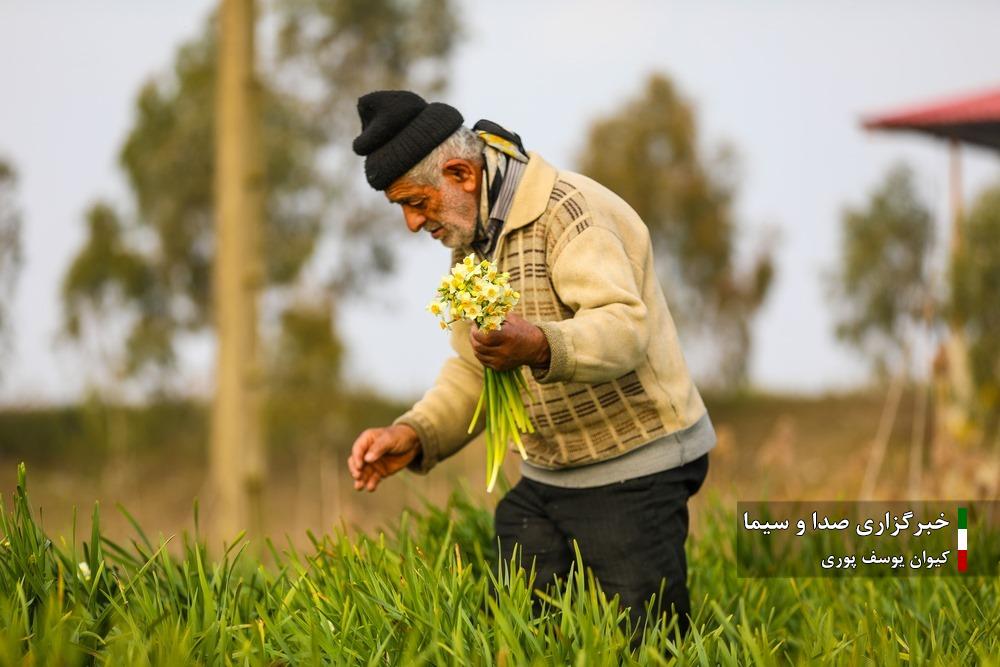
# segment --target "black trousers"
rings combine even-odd
[[[533,562],[536,571],[535,588],[543,588],[557,577],[566,578],[575,557],[571,541],[576,540],[585,567],[589,567],[609,597],[619,595],[623,606],[629,606],[634,628],[644,619],[646,604],[655,593],[660,603],[653,611],[678,614],[678,627],[683,636],[688,631],[690,608],[685,551],[689,522],[687,500],[700,489],[708,470],[708,453],[680,467],[604,486],[577,489],[557,487],[522,478],[496,506],[495,526],[502,557],[509,562],[515,544],[520,545],[521,563],[528,570]],[[661,583],[665,580],[663,595],[660,599]]]

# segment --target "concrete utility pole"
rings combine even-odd
[[[215,396],[212,417],[210,465],[215,501],[212,519],[215,536],[230,540],[243,528],[252,532],[260,530],[261,501],[264,473],[264,456],[261,412],[262,394],[262,374],[258,358],[257,299],[263,280],[262,248],[260,240],[264,206],[264,179],[260,137],[259,88],[255,74],[254,43],[255,10],[253,0],[220,0],[215,121],[215,169],[216,255],[214,271],[214,309],[218,342]]]
[[[972,372],[969,366],[968,344],[961,324],[952,316],[948,322],[949,335],[946,344],[949,375],[958,421],[962,422],[973,399],[973,387]],[[963,198],[961,147],[959,140],[951,139],[949,143],[950,159],[949,179],[951,223],[949,243],[949,268],[954,265],[961,253],[963,242],[962,234]]]

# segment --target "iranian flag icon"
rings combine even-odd
[[[959,572],[966,572],[967,568],[967,547],[968,543],[967,518],[967,508],[961,507],[958,510],[958,535],[957,558]]]

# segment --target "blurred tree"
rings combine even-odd
[[[324,248],[325,285],[336,295],[362,287],[366,279],[392,269],[391,226],[383,206],[376,210],[369,195],[354,189],[360,178],[356,160],[348,171],[336,160],[349,153],[350,142],[358,128],[354,106],[358,93],[372,88],[400,86],[430,93],[440,85],[457,35],[453,4],[447,0],[294,0],[274,4],[280,35],[277,61],[262,68],[260,79],[265,208],[261,244],[266,248],[262,280],[278,310],[321,244]],[[122,367],[127,376],[161,379],[172,368],[180,335],[209,330],[212,310],[211,268],[215,250],[213,207],[216,33],[214,16],[197,39],[179,47],[172,72],[144,85],[136,101],[135,120],[119,156],[136,203],[134,214],[115,213],[115,224],[95,227],[88,213],[89,234],[66,275],[62,287],[66,331],[78,340],[87,327],[106,331],[111,322],[127,330]],[[112,247],[124,261],[101,267],[96,259]],[[94,207],[105,215],[115,207],[101,202]]]
[[[281,329],[277,343],[269,356],[268,371],[271,386],[280,389],[297,403],[311,395],[317,397],[317,402],[322,403],[335,397],[340,389],[337,379],[340,375],[343,357],[342,344],[330,324],[333,319],[332,304],[329,299],[318,299],[313,302],[298,302],[290,304],[281,317]],[[305,405],[299,405],[303,409],[311,409]]]
[[[276,85],[306,101],[314,123],[325,131],[324,158],[336,173],[333,183],[339,222],[329,230],[327,249],[336,254],[328,284],[335,293],[346,295],[365,291],[372,276],[393,270],[392,234],[401,230],[395,212],[388,210],[381,196],[372,201],[366,186],[361,188],[366,196],[348,195],[352,184],[362,183],[359,162],[349,145],[359,129],[356,108],[357,97],[375,89],[410,89],[429,97],[442,91],[447,82],[450,57],[462,33],[456,3],[452,0],[276,0],[278,26]]]
[[[359,130],[355,109],[357,97],[374,89],[408,87],[429,93],[439,92],[445,85],[450,54],[461,35],[461,26],[452,0],[277,0],[277,17],[279,21],[278,59],[281,66],[283,87],[294,89],[298,95],[306,95],[317,107],[316,112],[325,119],[325,126],[332,135],[350,139]]]
[[[952,308],[969,342],[970,364],[976,389],[979,416],[987,418],[986,433],[996,430],[1000,412],[1000,307],[1000,185],[994,185],[980,193],[969,213],[960,221],[962,243],[951,268]]]
[[[154,270],[141,253],[129,247],[124,238],[125,225],[119,212],[108,202],[98,201],[85,212],[87,242],[71,263],[64,277],[63,303],[64,307],[64,327],[71,336],[78,338],[84,335],[84,324],[91,312],[104,313],[135,304],[141,313],[155,313],[157,309]],[[156,330],[154,317],[147,317],[135,323],[136,331],[128,340],[129,347],[143,345],[148,349],[129,349],[126,358],[131,361],[153,359],[164,365],[170,360],[165,356],[172,350],[164,328]],[[125,369],[128,373],[136,368],[131,366]]]
[[[731,389],[747,381],[747,365],[751,344],[750,323],[772,284],[774,265],[769,247],[761,251],[748,271],[737,271],[735,253],[737,226],[731,209],[736,188],[733,150],[724,147],[712,161],[701,154],[694,110],[665,75],[651,75],[642,93],[614,113],[593,123],[578,163],[581,171],[616,192],[637,211],[649,228],[661,281],[679,326],[691,341],[712,340],[718,357],[716,381]]]
[[[15,284],[22,262],[21,229],[22,224],[21,213],[16,200],[17,176],[12,164],[0,158],[0,357],[6,352],[8,340],[11,332],[10,313],[10,303],[13,298]]]
[[[831,294],[839,304],[841,310],[836,330],[837,337],[867,354],[875,370],[882,375],[905,369],[908,337],[924,318],[929,305],[928,262],[933,246],[933,219],[929,209],[916,192],[913,173],[906,165],[897,165],[887,173],[883,182],[870,195],[865,208],[844,210],[841,220],[842,231],[839,266],[828,279]]]
[[[298,298],[282,313],[280,334],[270,349],[267,362],[269,395],[267,403],[268,445],[281,461],[294,462],[297,469],[297,491],[294,509],[300,521],[317,525],[326,525],[328,500],[331,496],[339,500],[341,487],[339,483],[346,454],[342,450],[345,428],[346,397],[339,383],[344,348],[331,325],[333,300],[319,296],[311,299]],[[343,406],[335,410],[331,406]]]
[[[889,169],[883,182],[871,193],[865,208],[845,210],[842,216],[840,264],[828,279],[831,295],[841,308],[836,330],[838,338],[865,353],[878,377],[891,379],[859,494],[864,500],[873,496],[905,384],[910,374],[912,339],[922,327],[930,327],[933,307],[928,271],[930,254],[933,248],[933,219],[929,209],[916,192],[913,172],[904,164]],[[918,388],[910,460],[910,494],[919,497],[923,463],[923,446],[927,390]]]
[[[128,319],[123,371],[129,376],[170,367],[174,361],[177,335],[209,327],[211,314],[211,270],[215,249],[213,219],[214,131],[216,40],[213,19],[198,40],[180,47],[172,76],[146,84],[137,98],[135,123],[119,155],[138,208],[134,216],[115,213],[111,203],[97,202],[88,213],[88,236],[62,282],[66,332],[79,339],[86,325],[105,329],[109,320]],[[308,122],[296,101],[263,88],[266,210],[263,233],[267,247],[265,284],[278,287],[292,282],[316,246],[327,190],[315,163],[322,132]]]
[[[342,343],[331,326],[333,316],[331,299],[317,299],[313,301],[299,301],[290,305],[281,315],[281,328],[277,341],[270,349],[267,361],[268,385],[271,389],[268,408],[270,415],[269,441],[275,446],[287,449],[291,443],[302,443],[316,438],[329,442],[330,420],[337,417],[331,413],[330,406],[336,405],[341,395],[339,381],[343,355]]]

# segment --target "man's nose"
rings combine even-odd
[[[403,210],[406,223],[407,226],[410,231],[415,233],[419,231],[426,221],[426,216],[416,211],[409,207],[404,206]]]

